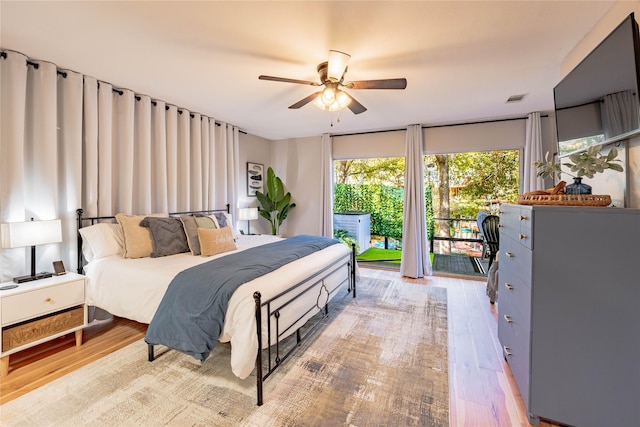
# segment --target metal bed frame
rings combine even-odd
[[[275,372],[283,363],[317,327],[322,324],[321,319],[317,321],[302,335],[301,328],[307,324],[308,320],[297,326],[302,320],[315,310],[319,310],[323,319],[329,315],[329,299],[347,284],[347,291],[343,298],[350,294],[356,299],[356,255],[355,244],[352,244],[350,253],[346,254],[320,270],[314,273],[272,298],[263,301],[260,292],[256,291],[253,295],[255,306],[255,314],[258,342],[258,350],[256,358],[256,371],[257,405],[261,406],[264,400],[263,385],[265,380]],[[314,291],[319,292],[315,304],[307,307],[306,311],[289,325],[281,325],[280,318],[282,311],[295,301]],[[92,225],[100,221],[115,219],[115,216],[82,217],[83,209],[76,209],[78,230],[82,227],[85,220]],[[348,275],[330,290],[325,286],[325,281],[345,267]],[[204,214],[218,212],[230,212],[228,203],[224,209],[169,213],[169,216],[192,214]],[[290,331],[295,326],[296,344],[287,350],[281,349],[283,340],[291,335]],[[78,231],[78,274],[83,272],[82,255],[82,239]],[[267,343],[273,343],[263,350],[262,329],[263,321],[267,321]],[[148,344],[148,359],[151,363],[155,358],[153,345]],[[315,314],[312,318],[320,314]]]

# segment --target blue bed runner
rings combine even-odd
[[[170,284],[148,328],[145,339],[148,344],[160,344],[186,353],[201,361],[206,360],[221,334],[228,303],[234,291],[241,285],[270,272],[284,265],[339,242],[333,239],[316,236],[300,235],[294,237],[227,255],[187,269],[177,274]]]

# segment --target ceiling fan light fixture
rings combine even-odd
[[[323,90],[323,91],[321,95],[321,102],[325,105],[329,106],[330,105],[334,102],[336,98],[336,94],[333,88],[329,87],[328,87]]]
[[[324,92],[317,96],[313,102],[315,106],[322,110],[327,111],[339,111],[343,109],[349,105],[351,101],[351,97],[343,91],[338,90],[334,91],[331,87],[324,90],[327,91],[331,91],[333,98],[329,103],[324,96]]]
[[[350,55],[336,50],[330,50],[329,53],[328,66],[327,77],[331,80],[335,82],[339,82],[342,78],[346,70],[350,57]]]
[[[318,108],[325,111],[338,111],[348,107],[353,114],[362,114],[368,109],[349,94],[341,90],[344,89],[405,89],[407,85],[406,78],[367,80],[344,82],[350,56],[346,53],[334,50],[329,50],[329,61],[320,63],[317,67],[319,82],[263,75],[258,76],[260,80],[267,80],[315,86],[320,89],[289,106],[289,109],[298,109],[312,102]]]
[[[336,100],[340,106],[340,108],[344,108],[348,106],[351,102],[351,97],[344,92],[342,91],[338,91],[338,93],[336,97]]]

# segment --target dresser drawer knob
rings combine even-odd
[[[505,314],[504,316],[503,316],[507,323],[513,323],[513,321],[511,317],[511,316]]]
[[[53,301],[51,297],[47,297],[44,302],[47,303],[53,303]]]
[[[507,257],[512,258],[515,256],[514,254],[510,252],[507,252],[505,253]]]
[[[512,356],[511,350],[510,347],[504,346],[503,345],[503,350],[505,355],[508,356]]]
[[[528,219],[526,216],[520,215],[519,217],[520,221],[524,221]]]
[[[527,236],[523,234],[519,234],[519,239],[522,240],[527,238]]]
[[[507,282],[506,281],[505,286],[508,290],[513,291],[514,289],[513,285]]]

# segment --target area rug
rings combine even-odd
[[[152,364],[146,361],[146,344],[142,341],[130,345],[0,407],[0,424],[5,427],[18,426],[82,426],[86,425],[129,426],[449,426],[449,408],[447,333],[447,289],[429,286],[360,278],[357,299],[347,298],[333,309],[321,325],[265,384],[265,404],[259,408],[255,403],[255,376],[240,381],[230,371],[230,347],[219,343],[204,364],[176,351],[158,349],[159,356]]]

